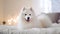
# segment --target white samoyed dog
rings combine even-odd
[[[18,29],[22,30],[23,29],[24,29],[37,28],[46,27],[51,25],[51,23],[49,19],[48,17],[47,19],[46,15],[44,18],[44,15],[42,21],[41,19],[37,19],[36,15],[35,14],[33,9],[32,8],[28,8],[28,9],[24,7],[20,13],[18,17],[18,24],[17,25]],[[42,17],[41,16],[41,18],[42,18]],[[41,21],[40,22],[40,20],[41,20]]]
[[[36,17],[33,9],[32,8],[28,8],[28,9],[24,7],[20,13],[18,17],[18,24],[17,25],[18,29],[22,29],[20,30],[25,29],[36,28],[41,27],[40,23],[38,21],[37,17]]]

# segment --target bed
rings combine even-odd
[[[43,28],[35,28],[24,30],[21,31],[16,28],[17,27],[11,26],[5,26],[1,25],[0,28],[0,34],[60,34],[60,27],[55,27]]]

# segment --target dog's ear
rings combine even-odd
[[[23,9],[24,12],[25,8],[25,6]]]
[[[32,7],[31,6],[30,10],[33,11]]]

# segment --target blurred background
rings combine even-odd
[[[60,18],[60,12],[59,14],[60,10],[60,0],[0,0],[0,25],[4,25],[3,23],[5,23],[5,25],[12,25],[15,26],[17,25],[17,23],[16,19],[20,12],[20,11],[24,6],[31,7],[33,8],[36,14],[37,15],[42,14],[40,13],[44,13],[48,14],[48,15],[51,19],[54,24],[55,22],[58,23],[58,21]],[[36,12],[37,12],[38,13],[36,13]]]

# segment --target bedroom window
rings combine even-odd
[[[51,0],[40,0],[40,4],[41,10],[43,13],[51,13],[52,11],[52,5]]]

